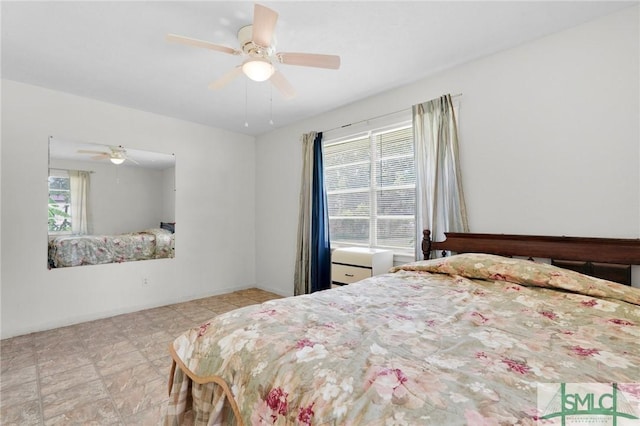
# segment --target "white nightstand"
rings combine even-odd
[[[339,248],[332,251],[331,259],[332,263],[332,268],[331,272],[333,285],[342,285],[349,284],[376,275],[387,273],[389,269],[393,266],[393,252],[389,250],[357,247],[349,247],[347,248]]]

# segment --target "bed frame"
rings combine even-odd
[[[423,230],[422,250],[425,259],[429,259],[433,251],[443,251],[444,255],[449,251],[459,253],[469,252],[486,253],[507,256],[523,256],[531,259],[535,257],[551,259],[553,265],[627,285],[631,285],[631,265],[640,265],[640,239],[623,239],[539,236],[499,234],[465,233],[445,232],[445,240],[440,242],[431,241],[431,230]]]

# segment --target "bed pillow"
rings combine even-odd
[[[163,229],[170,231],[171,233],[175,233],[175,222],[160,222],[160,228]]]
[[[560,289],[601,298],[608,298],[625,301],[633,304],[640,305],[640,290],[632,287],[585,275],[548,264],[528,260],[504,257],[495,255],[474,253],[466,253],[438,259],[416,262],[392,268],[391,272],[402,270],[422,271],[461,276],[472,279],[481,279],[510,282],[522,285]]]

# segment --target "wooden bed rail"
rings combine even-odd
[[[442,250],[460,252],[478,252],[503,255],[549,258],[560,258],[564,260],[586,261],[640,265],[640,239],[622,239],[542,236],[498,234],[466,233],[445,233],[445,241],[432,243],[429,230],[424,230],[422,247],[425,257],[433,250]]]
[[[629,285],[631,284],[631,265],[640,265],[640,239],[624,239],[544,236],[499,234],[467,233],[461,233],[451,232],[445,233],[445,240],[438,242],[431,241],[431,230],[423,230],[422,249],[425,259],[429,259],[432,251],[450,251],[458,253],[485,253],[506,256],[520,256],[552,259],[552,263],[561,267],[596,276]]]

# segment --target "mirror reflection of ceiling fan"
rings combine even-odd
[[[109,152],[102,151],[86,150],[78,150],[77,152],[81,154],[97,154],[91,157],[91,159],[96,160],[110,160],[113,164],[120,165],[126,161],[130,161],[136,164],[140,164],[138,162],[127,156],[126,151],[123,146],[109,146]]]
[[[225,46],[215,44],[210,42],[173,34],[168,34],[165,39],[187,45],[209,49],[220,52],[235,55],[241,55],[245,58],[241,64],[237,66],[209,85],[209,89],[220,89],[243,73],[249,78],[255,81],[264,81],[269,80],[282,94],[286,98],[293,98],[296,94],[295,90],[283,75],[274,67],[274,63],[332,69],[338,69],[340,65],[340,56],[331,55],[304,53],[294,53],[276,52],[273,34],[278,17],[277,12],[255,3],[254,10],[253,24],[242,27],[238,32],[240,50]]]

